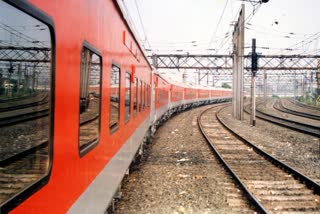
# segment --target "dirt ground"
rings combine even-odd
[[[144,155],[144,160],[140,163],[134,166],[129,176],[125,178],[122,188],[122,197],[115,207],[115,213],[224,213],[255,213],[248,203],[246,198],[241,195],[241,192],[224,168],[212,153],[209,147],[199,131],[197,124],[197,116],[205,109],[209,106],[194,109],[180,114],[172,118],[157,130],[152,143],[148,147],[147,151]]]

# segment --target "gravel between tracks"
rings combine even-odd
[[[197,124],[197,116],[208,107],[201,107],[179,114],[171,119],[158,129],[151,145],[150,144],[144,159],[140,164],[135,165],[130,175],[125,179],[122,191],[122,199],[116,204],[115,213],[254,213],[231,178],[213,154],[199,131]]]
[[[294,115],[289,113],[285,113],[277,110],[273,108],[273,107],[277,100],[275,99],[269,99],[266,103],[258,104],[257,106],[257,110],[258,110],[267,114],[268,114],[283,118],[293,121],[300,122],[300,123],[312,125],[318,127],[319,125],[319,121],[303,117]]]
[[[228,107],[220,112],[221,119],[233,129],[237,133],[249,140],[260,148],[271,154],[277,158],[285,162],[292,167],[297,169],[301,172],[320,183],[320,140],[319,138],[297,132],[256,118],[256,127],[249,126],[250,115],[244,113],[244,121],[239,121],[232,118],[231,107]]]

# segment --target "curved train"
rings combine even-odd
[[[19,0],[0,0],[0,129],[0,213],[104,213],[112,201],[117,190],[132,161],[159,124],[175,113],[194,106],[230,100],[231,91],[222,89],[200,88],[170,83],[159,75],[148,62],[130,28],[119,3],[115,0],[52,0],[48,1],[38,0],[23,1]],[[15,86],[5,88],[5,83]]]

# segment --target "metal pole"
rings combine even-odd
[[[238,66],[237,59],[236,36],[233,41],[234,43],[233,63],[233,71],[232,88],[232,92],[233,96],[232,100],[233,112],[233,117],[236,119],[240,119],[237,116],[237,83],[237,64]]]
[[[314,74],[312,71],[311,75],[310,84],[310,101],[312,101],[313,88],[313,84]]]
[[[294,72],[294,77],[293,88],[293,92],[294,100],[296,100],[297,94],[298,82],[296,78],[297,76],[296,77],[296,72]]]
[[[317,65],[318,69],[316,73],[317,83],[317,96],[319,96],[315,99],[319,100],[320,98],[320,59],[318,59],[318,67]]]
[[[17,94],[20,94],[20,86],[21,72],[21,64],[18,64],[18,73],[17,88]]]
[[[182,75],[183,84],[184,83],[188,82],[187,81],[187,73],[185,69]]]
[[[254,126],[255,126],[256,122],[256,107],[255,90],[255,76],[256,75],[252,74],[251,83],[251,105],[252,103],[251,110],[252,108],[251,115],[251,119],[250,117],[251,125]]]
[[[157,68],[158,68],[157,59],[157,57],[154,53],[152,56],[152,62],[154,67]]]
[[[242,120],[243,118],[243,85],[244,63],[243,61],[244,57],[244,35],[245,17],[244,19],[245,11],[245,7],[242,3],[242,7],[237,24],[235,26],[233,34],[233,48],[234,46],[233,55],[233,84],[232,88],[233,92],[233,98],[232,102],[233,106],[233,115],[235,119]]]
[[[267,96],[267,75],[266,70],[262,71],[264,72],[263,79],[264,94],[264,100],[266,100]]]
[[[215,84],[215,78],[213,72],[212,74],[212,85],[214,88]]]
[[[240,53],[239,60],[239,92],[238,90],[239,96],[239,106],[240,104],[239,111],[239,119],[242,120],[243,120],[244,115],[243,110],[244,109],[243,102],[244,102],[243,99],[244,93],[243,95],[244,81],[244,50],[245,26],[245,5],[246,4],[242,3],[242,7],[240,21],[240,44],[239,55]]]
[[[252,39],[252,67],[251,65],[252,70],[251,87],[251,105],[252,103],[251,110],[251,125],[254,126],[256,125],[256,106],[255,89],[255,77],[257,70],[257,66],[256,43],[256,39]]]
[[[305,91],[305,83],[304,74],[301,79],[301,88],[302,86],[301,92],[301,96],[305,97],[305,93],[304,95]]]

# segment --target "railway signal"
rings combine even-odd
[[[258,55],[256,52],[256,39],[252,39],[252,45],[251,62],[252,62],[251,65],[252,76],[251,81],[251,105],[252,103],[251,112],[251,116],[250,121],[252,126],[255,126],[256,124],[256,108],[255,91],[255,77],[258,70]]]

